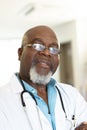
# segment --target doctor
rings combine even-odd
[[[47,26],[37,26],[32,28],[25,33],[23,37],[21,48],[18,49],[18,55],[20,63],[20,68],[19,73],[14,73],[9,82],[9,83],[4,86],[0,88],[0,130],[87,130],[87,104],[83,98],[75,88],[69,85],[58,83],[52,77],[52,76],[55,72],[59,64],[59,57],[60,51],[59,42],[53,30]]]

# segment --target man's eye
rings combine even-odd
[[[39,51],[42,51],[44,48],[45,47],[41,44],[36,43],[38,44],[33,44],[33,48]]]

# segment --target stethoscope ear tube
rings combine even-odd
[[[25,90],[21,92],[21,98],[22,104],[25,108],[26,105],[24,101],[23,95],[25,92]]]
[[[25,89],[24,84],[22,80],[16,72],[16,74],[24,90],[21,92],[21,98],[22,104],[25,108],[26,106],[23,95],[25,94],[23,93],[27,93],[31,95],[31,96],[34,100],[37,106],[37,102],[33,94]]]
[[[22,104],[25,108],[26,106],[23,95],[26,93],[30,94],[34,101],[35,101],[35,102],[37,106],[37,102],[33,94],[30,92],[26,90],[23,90],[21,93],[21,98]]]
[[[56,85],[57,92],[58,91],[61,102],[62,108],[65,114],[66,118],[67,118],[67,117],[64,105],[62,97],[60,91]]]

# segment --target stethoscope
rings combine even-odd
[[[65,118],[66,118],[66,130],[70,130],[76,126],[76,118],[75,118],[75,115],[73,115],[71,120],[70,119],[69,120],[66,113],[63,101],[59,88],[57,86],[55,86],[59,95],[60,98],[61,105],[64,112],[65,113]],[[20,79],[20,77],[17,75],[18,78],[24,90],[21,92],[21,100],[23,107],[26,107],[26,104],[24,100],[24,95],[25,93],[28,93],[32,98],[35,101],[36,106],[38,106],[36,99],[35,98],[34,95],[29,91],[26,90],[23,82],[22,79]],[[41,125],[40,116],[39,116],[40,125]],[[41,127],[42,130],[44,130],[42,129],[42,126]],[[68,128],[67,128],[68,125]],[[37,110],[38,111],[38,109]],[[39,115],[39,114],[38,114]],[[33,130],[33,129],[32,130]]]

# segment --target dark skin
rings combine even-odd
[[[80,126],[75,129],[76,130],[87,130],[87,122],[83,122]]]
[[[43,99],[48,105],[48,100],[46,88],[46,85],[40,84],[36,84],[31,81],[29,76],[29,72],[32,65],[32,63],[34,63],[36,67],[36,71],[41,75],[46,75],[51,70],[53,74],[54,74],[58,66],[59,62],[58,55],[54,55],[50,54],[49,50],[47,50],[47,49],[41,52],[39,52],[36,50],[32,48],[22,47],[23,48],[19,48],[18,52],[20,63],[20,72],[19,74],[21,78],[22,79],[28,83],[37,90],[38,95],[43,98]],[[54,46],[58,47],[58,43],[55,33],[49,28],[44,26],[40,26],[35,28],[34,28],[28,31],[24,36],[22,46],[27,45],[25,44],[29,43],[33,44],[35,42],[43,43],[46,47],[53,46]]]
[[[46,87],[48,86],[41,84],[37,84],[33,83],[30,79],[30,74],[29,76],[30,69],[33,63],[35,65],[37,73],[41,75],[47,75],[50,70],[52,71],[52,74],[54,74],[59,64],[59,57],[58,55],[54,55],[50,54],[49,50],[45,49],[44,51],[40,52],[39,52],[36,50],[30,47],[31,48],[25,47],[24,46],[29,43],[32,44],[35,42],[38,42],[43,44],[47,47],[52,46],[58,47],[59,49],[58,41],[56,36],[52,29],[48,28],[50,27],[44,26],[38,26],[36,27],[31,29],[27,31],[24,35],[22,42],[22,47],[18,49],[18,54],[20,62],[20,70],[19,74],[20,78],[27,82],[29,84],[37,90],[37,94],[48,104],[48,99]],[[87,130],[87,122],[82,123],[78,128],[74,129],[76,130]]]

